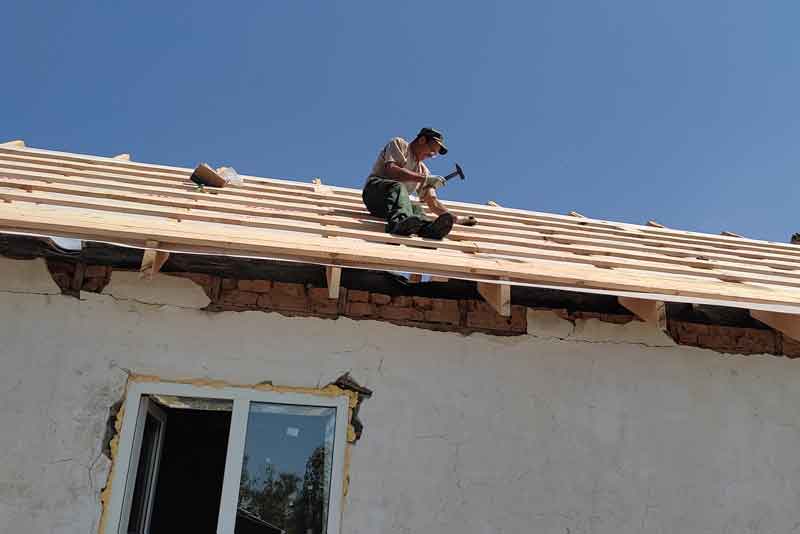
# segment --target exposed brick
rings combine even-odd
[[[315,288],[313,287],[308,289],[308,296],[311,312],[324,315],[338,315],[338,300],[329,298],[328,288]]]
[[[85,269],[84,276],[88,278],[103,278],[107,275],[109,271],[109,267],[102,265],[88,265]]]
[[[356,290],[348,290],[347,297],[348,301],[353,302],[365,302],[363,303],[369,302],[370,297],[370,293],[366,291]]]
[[[392,298],[392,305],[396,307],[409,307],[413,306],[413,297],[407,296],[396,296]]]
[[[84,291],[95,292],[100,292],[107,284],[107,279],[104,277],[95,277],[91,278],[85,279],[83,285],[81,289]]]
[[[410,307],[399,307],[391,305],[393,306],[384,306],[378,309],[379,317],[389,320],[408,321],[420,321],[424,320],[424,312]]]
[[[426,321],[449,324],[454,326],[458,326],[460,322],[460,313],[458,301],[442,299],[432,299],[431,304],[432,309],[424,311],[424,316]]]
[[[305,297],[306,289],[302,284],[287,283],[281,282],[274,282],[273,287],[274,293],[284,296],[301,297]]]
[[[72,276],[64,273],[50,273],[54,281],[59,287],[62,291],[70,288],[72,280]]]
[[[487,303],[480,301],[471,301],[470,309],[468,309],[466,320],[466,326],[469,328],[498,331],[508,333],[524,333],[526,330],[526,311],[525,307],[519,306],[511,306],[511,317],[505,317],[501,316]]]
[[[225,278],[223,280],[222,278],[221,286],[222,290],[231,290],[236,288],[237,286],[237,279]]]
[[[309,300],[305,294],[299,296],[282,292],[274,292],[270,294],[272,306],[272,309],[279,311],[302,312],[310,312],[310,304]]]
[[[376,304],[380,305],[384,305],[389,304],[392,300],[391,296],[383,294],[375,293],[371,293],[371,301]]]
[[[240,290],[249,291],[260,293],[265,293],[270,291],[272,287],[272,282],[268,280],[238,280],[238,287]]]
[[[221,294],[221,301],[225,304],[230,304],[236,306],[252,306],[256,305],[259,295],[258,293],[235,290],[223,290]]]
[[[327,299],[327,297],[324,301],[316,300],[312,300],[310,304],[311,310],[315,313],[326,315],[338,315],[338,301],[335,299]]]
[[[361,317],[368,316],[372,315],[374,311],[374,305],[366,302],[348,302],[346,308],[345,314],[349,316],[357,317]]]
[[[782,351],[787,357],[791,358],[795,358],[800,357],[800,342],[787,337],[782,335]]]
[[[336,302],[336,299],[330,299],[329,296],[328,288],[321,288],[313,287],[308,289],[308,295],[311,301],[315,303],[320,303],[330,301]]]
[[[51,274],[64,274],[72,276],[75,271],[75,264],[71,263],[48,259],[46,263],[49,270]]]
[[[414,307],[424,310],[429,310],[433,309],[433,300],[430,298],[413,296],[413,303]]]

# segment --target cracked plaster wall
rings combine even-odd
[[[126,370],[169,378],[206,378],[241,383],[270,380],[277,384],[317,387],[347,371],[376,394],[361,407],[365,435],[352,452],[350,493],[344,514],[343,533],[611,533],[789,532],[800,527],[800,414],[800,366],[786,358],[729,356],[672,344],[668,338],[637,322],[619,326],[590,321],[566,322],[545,311],[529,313],[529,335],[511,338],[432,332],[376,322],[286,317],[258,312],[210,313],[191,308],[202,303],[197,295],[170,295],[193,289],[164,289],[163,299],[176,305],[153,305],[151,287],[137,293],[132,279],[124,293],[105,295],[82,293],[82,300],[46,293],[48,275],[42,263],[0,261],[0,437],[0,532],[95,533],[100,511],[98,497],[110,465],[101,452],[108,408],[122,395]]]

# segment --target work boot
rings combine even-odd
[[[387,232],[395,235],[408,236],[419,232],[428,222],[428,221],[420,217],[412,215],[394,223],[387,223],[386,228]]]
[[[455,221],[455,217],[449,213],[444,213],[435,220],[427,224],[419,230],[418,234],[420,237],[432,239],[441,239],[450,233],[451,230]]]

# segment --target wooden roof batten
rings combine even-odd
[[[450,278],[479,281],[478,291],[503,316],[509,311],[511,284],[618,295],[621,304],[643,319],[659,326],[664,301],[710,303],[777,313],[800,314],[800,249],[795,245],[767,242],[726,235],[713,235],[663,228],[457,202],[447,202],[455,214],[476,216],[480,221],[478,227],[457,227],[444,242],[384,234],[382,222],[365,212],[359,190],[306,182],[245,177],[245,186],[215,190],[213,195],[198,192],[188,179],[193,169],[135,162],[123,157],[109,158],[28,148],[18,143],[0,144],[0,226],[0,231],[62,236],[137,247],[147,250],[144,271],[149,277],[160,268],[169,252],[197,253],[295,261],[325,265],[330,298],[337,298],[342,267],[425,273],[437,279]]]

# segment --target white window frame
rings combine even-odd
[[[164,395],[229,400],[233,401],[233,405],[217,530],[217,534],[234,534],[248,418],[251,402],[336,408],[332,471],[326,534],[339,534],[342,509],[346,439],[349,421],[349,401],[346,395],[333,397],[293,392],[266,392],[243,388],[219,388],[162,382],[134,382],[129,385],[123,408],[124,413],[112,482],[111,497],[108,510],[109,518],[103,534],[126,534],[120,531],[124,508],[131,497],[125,497],[129,477],[135,478],[137,465],[133,460],[139,451],[134,451],[134,439],[141,410],[146,408],[142,400],[145,395]]]

